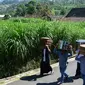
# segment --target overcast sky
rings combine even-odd
[[[0,0],[0,2],[2,1],[4,0]]]

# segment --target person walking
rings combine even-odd
[[[76,60],[80,61],[80,70],[83,81],[83,85],[85,85],[85,44],[81,45],[80,44],[80,49],[79,54],[76,58]]]
[[[75,57],[78,57],[79,53],[79,49],[81,44],[85,44],[85,40],[81,39],[77,40],[76,41],[76,50],[77,48],[76,52],[77,56]],[[75,75],[75,77],[73,78],[77,79],[81,77],[80,66],[80,62],[81,61],[77,60],[77,67]]]
[[[63,49],[63,47],[62,47],[63,45],[61,46],[60,42],[61,43],[61,40],[59,40],[58,44],[56,45],[56,47],[54,48],[54,53],[56,53],[58,56],[59,57],[59,69],[60,69],[60,73],[61,73],[60,81],[58,82],[58,84],[62,84],[64,82],[65,79],[68,79],[68,74],[65,72],[67,67],[67,59],[68,59],[68,53],[70,52],[68,50],[70,50],[71,49],[72,50],[72,46],[68,44],[67,42],[65,46],[66,46],[66,49]],[[60,46],[62,47],[61,49]],[[59,45],[60,44],[60,45]],[[66,45],[67,45],[67,46]]]
[[[52,67],[50,65],[50,55],[51,51],[50,48],[52,41],[52,40],[47,37],[42,37],[41,39],[43,43],[42,54],[42,58],[40,66],[40,75],[44,75],[42,74],[51,72],[52,74]]]

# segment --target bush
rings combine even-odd
[[[10,18],[11,16],[7,14],[4,16],[4,18],[5,20]]]
[[[66,14],[66,10],[65,9],[61,9],[60,15],[65,15]]]

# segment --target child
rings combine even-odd
[[[59,59],[59,67],[61,75],[61,78],[59,83],[57,84],[62,84],[62,83],[65,81],[63,80],[68,78],[68,75],[65,73],[67,66],[68,53],[68,50],[58,50],[58,43],[57,45],[54,49],[54,53],[56,53],[58,55]],[[60,43],[60,42],[61,41],[57,42]],[[73,47],[70,45],[69,45],[69,46]],[[69,49],[70,51],[70,48]],[[72,51],[72,48],[71,49]]]

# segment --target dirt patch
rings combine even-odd
[[[85,17],[70,17],[66,18],[66,17],[59,20],[61,21],[85,21]]]

